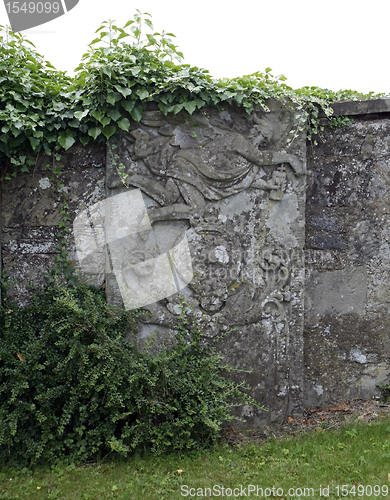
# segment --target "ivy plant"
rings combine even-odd
[[[363,94],[351,91],[334,92],[316,87],[305,87],[294,90],[286,84],[285,76],[273,77],[271,69],[232,79],[213,79],[207,70],[183,63],[183,55],[173,42],[174,34],[154,31],[150,14],[136,11],[134,18],[120,28],[112,21],[104,22],[96,31],[96,38],[90,43],[88,52],[84,54],[73,78],[56,69],[34,50],[33,44],[21,36],[0,25],[0,157],[3,161],[3,178],[8,178],[20,171],[27,173],[42,152],[50,155],[69,149],[79,140],[84,146],[92,141],[104,142],[115,136],[122,130],[128,131],[131,121],[139,122],[147,106],[153,103],[165,114],[182,112],[193,114],[196,110],[207,106],[220,107],[227,103],[243,108],[250,114],[256,105],[267,110],[266,99],[275,98],[293,104],[301,118],[297,133],[306,129],[309,138],[319,132],[319,113],[321,109],[329,119],[332,114],[331,103],[337,100],[366,99],[382,95],[373,93]]]
[[[20,172],[28,174],[41,155],[46,155],[53,166],[53,177],[60,188],[59,168],[55,161],[78,142],[85,146],[93,141],[106,143],[118,137],[120,132],[129,130],[131,122],[139,122],[147,106],[157,106],[164,115],[182,113],[192,114],[197,110],[207,107],[221,108],[227,104],[243,108],[249,114],[258,105],[268,112],[267,99],[274,98],[293,105],[299,119],[290,140],[305,132],[310,140],[320,132],[320,112],[330,119],[332,115],[331,103],[337,100],[354,99],[367,99],[381,95],[344,91],[334,92],[316,87],[290,88],[284,76],[274,77],[271,69],[232,79],[213,79],[207,70],[183,63],[183,55],[173,42],[174,34],[154,31],[150,14],[138,11],[122,28],[111,21],[103,22],[78,66],[74,78],[56,69],[35,50],[34,45],[20,34],[0,25],[0,153],[1,179],[9,179]],[[60,241],[54,274],[63,273],[71,281],[75,277],[67,262],[66,237],[69,221],[66,198],[61,207],[62,217],[59,235]]]
[[[40,151],[44,151],[50,154],[55,148],[60,149],[63,136],[66,132],[69,115],[68,106],[61,94],[61,90],[68,87],[71,83],[71,79],[62,72],[57,70],[39,54],[34,49],[32,43],[27,40],[19,33],[16,34],[0,25],[2,35],[0,39],[0,159],[16,168],[6,169],[6,179],[11,171],[16,172],[18,166],[22,172],[29,172],[29,167],[35,164],[36,158]]]

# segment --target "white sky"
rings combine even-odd
[[[164,30],[176,34],[176,43],[184,54],[186,63],[208,69],[213,77],[229,77],[240,76],[271,67],[274,75],[283,73],[287,78],[287,84],[295,88],[306,85],[328,88],[333,90],[350,89],[366,92],[370,91],[390,93],[390,66],[388,53],[389,41],[390,0],[372,0],[364,3],[353,0],[228,0],[79,0],[79,4],[67,14],[48,23],[23,32],[36,46],[38,51],[57,68],[71,73],[78,64],[88,45],[95,37],[94,33],[102,21],[112,19],[120,26],[133,17],[136,8],[151,14],[154,27],[157,31]],[[4,4],[0,4],[0,24],[9,24]]]

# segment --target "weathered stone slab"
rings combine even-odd
[[[325,130],[323,140],[309,156],[309,175],[307,199],[306,252],[306,268],[307,274],[305,316],[305,405],[326,405],[356,397],[367,398],[378,394],[377,383],[386,379],[390,368],[388,359],[390,351],[388,329],[390,308],[389,289],[390,249],[389,215],[390,189],[390,120],[386,118],[369,121],[357,119],[352,125],[335,130]]]
[[[116,146],[107,167],[108,199],[132,189],[142,192],[150,228],[140,228],[138,236],[127,241],[129,220],[126,206],[110,215],[110,226],[115,225],[119,240],[126,241],[122,255],[109,243],[111,257],[106,286],[107,296],[112,303],[125,303],[122,286],[127,286],[127,293],[134,293],[134,282],[143,291],[149,288],[152,297],[154,292],[158,256],[169,252],[185,239],[191,254],[192,278],[188,281],[172,255],[172,283],[177,287],[162,299],[143,306],[148,312],[141,319],[139,338],[144,340],[156,331],[157,344],[173,341],[181,309],[181,295],[194,308],[206,337],[214,338],[222,333],[226,334],[219,345],[229,361],[243,370],[251,370],[252,374],[242,374],[243,378],[252,385],[254,398],[270,408],[270,414],[247,407],[242,410],[252,426],[268,419],[277,420],[301,411],[303,379],[302,375],[303,349],[302,339],[304,263],[303,259],[304,231],[306,150],[303,138],[289,145],[290,131],[295,124],[292,111],[278,103],[270,101],[271,113],[258,110],[250,116],[227,107],[222,111],[210,109],[195,114],[165,117],[158,111],[147,111],[140,122]],[[122,290],[122,296],[118,284],[118,269]],[[148,262],[148,268],[141,266],[142,261]]]

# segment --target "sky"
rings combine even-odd
[[[390,0],[372,0],[366,3],[349,0],[241,0],[234,2],[227,0],[79,0],[78,4],[66,14],[45,24],[21,33],[34,43],[38,51],[58,69],[65,71],[72,75],[102,21],[115,20],[118,26],[123,26],[127,20],[132,19],[136,9],[151,13],[155,31],[164,30],[176,34],[175,42],[184,54],[184,62],[189,64],[207,69],[213,77],[237,77],[271,68],[274,76],[284,74],[287,78],[286,83],[292,87],[317,86],[333,90],[350,89],[365,92],[369,91],[390,93],[389,34]],[[0,25],[9,24],[5,4],[0,4]]]

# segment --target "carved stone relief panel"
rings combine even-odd
[[[134,199],[141,196],[148,223],[130,234],[126,228],[133,223],[129,206],[117,206],[106,223],[115,230],[121,250],[108,257],[106,289],[110,301],[131,308],[125,294],[142,297],[142,307],[146,312],[141,317],[139,338],[146,338],[155,331],[157,343],[168,342],[173,338],[183,295],[194,308],[207,338],[228,332],[219,346],[233,365],[253,372],[242,376],[252,385],[254,398],[271,408],[269,414],[250,408],[241,410],[254,426],[262,420],[277,419],[300,410],[302,385],[302,339],[304,266],[302,252],[304,242],[305,144],[303,138],[291,142],[291,131],[295,125],[293,112],[279,103],[271,101],[269,113],[258,109],[250,115],[227,107],[223,110],[207,109],[190,116],[182,114],[166,117],[158,110],[147,110],[139,124],[134,125],[110,151],[107,163],[107,199],[129,193]]]

